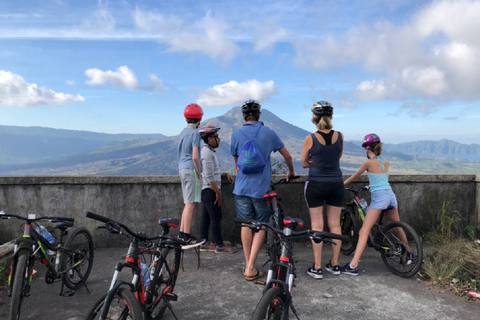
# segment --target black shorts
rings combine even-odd
[[[327,205],[339,207],[343,207],[344,192],[345,194],[344,186],[343,182],[329,182],[307,181],[305,185],[305,191],[304,189],[305,197],[306,201],[309,208],[313,208],[322,206],[326,203]]]

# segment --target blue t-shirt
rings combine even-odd
[[[183,129],[179,137],[178,150],[177,148],[178,166],[179,170],[186,169],[195,169],[195,167],[192,156],[193,152],[193,147],[197,147],[200,153],[200,143],[201,139],[198,129],[190,128],[186,127],[188,128]],[[198,155],[199,160],[201,155]]]
[[[241,129],[245,134],[243,134],[238,130],[232,134],[231,145],[231,155],[238,158],[240,151],[248,140],[244,135],[248,136],[250,139],[254,137],[260,126],[263,126],[260,130],[255,140],[255,142],[264,159],[266,164],[264,170],[261,172],[253,174],[243,174],[239,169],[236,179],[233,193],[240,196],[247,196],[255,198],[262,198],[268,192],[271,181],[271,153],[279,150],[283,148],[284,144],[275,132],[271,129],[262,125],[264,122],[256,122],[249,124],[245,124]]]

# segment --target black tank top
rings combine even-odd
[[[343,149],[343,144],[342,135],[338,131],[338,138],[336,142],[332,144],[331,142],[334,130],[332,130],[326,134],[320,132],[326,143],[326,145],[322,145],[318,140],[315,134],[311,134],[313,142],[312,148],[310,150],[312,161],[309,171],[308,181],[331,182],[343,182],[343,175],[340,166],[340,159]]]

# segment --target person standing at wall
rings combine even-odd
[[[191,245],[199,242],[203,242],[191,236],[190,232],[192,219],[196,203],[201,202],[202,178],[200,163],[200,135],[198,131],[199,126],[204,113],[202,109],[198,104],[192,103],[187,106],[184,111],[184,116],[188,125],[180,133],[177,151],[178,161],[178,166],[184,203],[179,233],[179,237]]]
[[[232,184],[234,181],[233,177],[227,172],[221,173],[216,154],[216,150],[220,144],[220,138],[218,135],[219,128],[212,126],[208,126],[200,129],[200,135],[204,143],[201,150],[201,156],[203,184],[201,197],[202,203],[202,215],[200,228],[201,232],[201,236],[206,242],[200,246],[200,251],[212,251],[218,253],[232,253],[237,252],[229,245],[224,243],[221,231],[221,227],[220,223],[222,219],[222,203],[223,201],[221,187],[221,178],[225,176]],[[209,243],[208,238],[210,228],[212,232],[214,243]]]
[[[343,150],[343,133],[332,130],[333,107],[328,101],[319,101],[312,106],[312,121],[318,130],[305,138],[301,159],[303,168],[310,168],[305,186],[305,196],[311,219],[311,226],[313,230],[324,231],[324,206],[326,206],[327,219],[330,232],[341,235],[340,218],[344,195],[343,175],[339,165]],[[322,262],[322,255],[323,243],[316,243],[312,242],[314,257],[314,265],[306,273],[316,279],[323,279]],[[335,275],[340,275],[340,268],[338,262],[341,245],[341,240],[333,240],[337,245],[332,245],[333,257],[326,265],[326,270]]]
[[[288,167],[287,180],[295,175],[292,158],[284,144],[275,132],[259,121],[261,107],[260,103],[254,100],[247,100],[242,107],[243,117],[246,123],[239,129],[233,132],[231,140],[231,154],[234,158],[237,169],[237,176],[234,189],[236,208],[236,216],[239,218],[268,222],[270,217],[270,212],[269,207],[263,197],[268,191],[271,181],[271,161],[270,157],[272,152],[279,151],[284,158]],[[254,233],[251,229],[245,228],[241,228],[241,236],[246,265],[243,271],[246,280],[251,281],[263,276],[263,272],[259,271],[256,267],[256,261],[264,241],[265,235],[265,230]],[[245,147],[248,141],[253,141],[258,149],[258,154],[263,160],[263,167],[248,170],[249,164],[241,162]]]

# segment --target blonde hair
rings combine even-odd
[[[312,117],[312,123],[315,124],[318,130],[326,130],[331,129],[333,128],[332,121],[332,117],[330,116],[319,116],[314,114]]]

